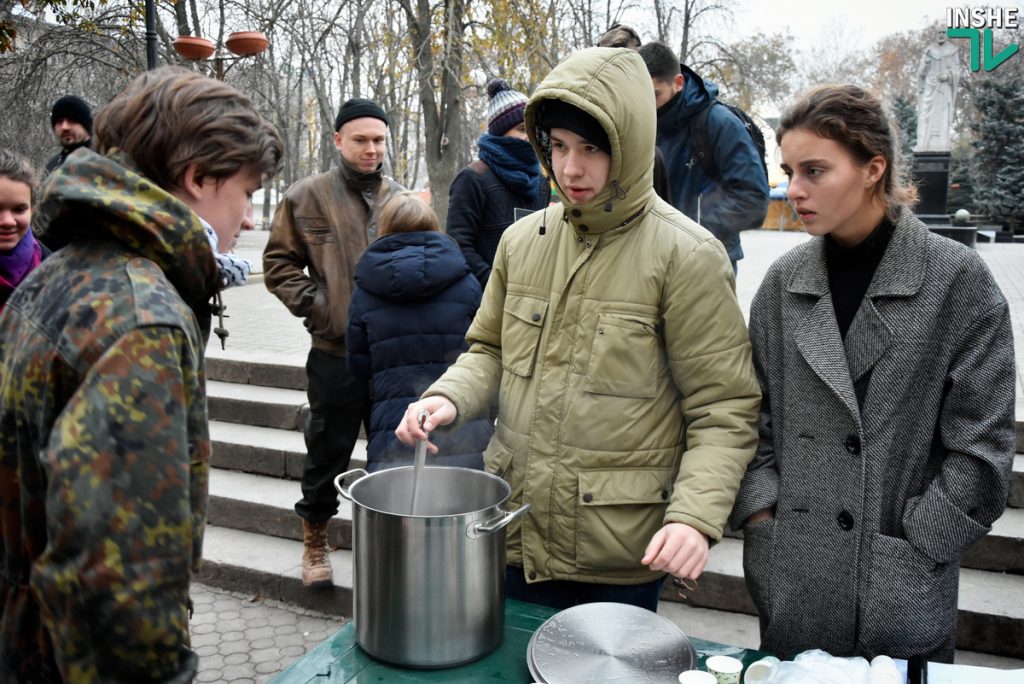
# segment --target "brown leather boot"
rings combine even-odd
[[[302,576],[304,586],[317,588],[328,587],[333,584],[332,568],[328,557],[329,549],[327,543],[327,521],[319,523],[311,523],[303,518],[304,540],[304,550],[302,562]]]

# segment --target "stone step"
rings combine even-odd
[[[1016,508],[1007,508],[999,519],[994,523],[990,532],[976,543],[964,554],[961,565],[966,568],[1010,573],[1024,575],[1024,509]],[[726,530],[725,537],[742,541],[742,533],[738,531]]]
[[[301,496],[300,486],[296,481],[213,468],[210,473],[208,519],[209,523],[217,527],[261,534],[279,538],[301,541],[303,537],[301,520],[294,510],[294,505]],[[333,546],[344,549],[350,549],[352,544],[351,527],[352,515],[350,502],[339,496],[339,512],[328,524],[329,543]]]
[[[990,653],[1012,658],[1024,659],[1024,576],[963,568],[960,575],[958,643],[960,649]],[[742,540],[725,538],[712,551],[697,591],[689,593],[686,602],[691,605],[754,615],[756,611],[745,586],[742,570]],[[667,584],[662,593],[662,599],[675,599],[675,590]]]
[[[301,479],[306,449],[303,434],[297,431],[210,420],[210,433],[213,444],[212,464],[216,467],[295,480]],[[366,468],[366,439],[360,438],[356,443],[350,462],[350,468]]]
[[[962,558],[962,567],[967,568],[1024,575],[1024,513],[1024,508],[1007,508],[999,519],[995,521],[990,532],[970,548]],[[1024,588],[1024,576],[1020,579]]]
[[[332,551],[331,560],[334,571],[334,586],[323,590],[306,589],[301,582],[302,543],[295,541],[209,525],[206,531],[203,569],[194,579],[207,585],[281,601],[341,617],[351,617],[352,585],[352,552],[345,550]],[[1020,582],[1009,587],[1004,575],[965,570],[961,578],[959,644],[956,660],[960,663],[1011,669],[1024,667],[1022,651]],[[726,539],[715,548],[697,592],[685,603],[675,602],[672,588],[666,589],[659,611],[689,635],[755,649],[759,641],[757,620],[751,611],[738,611],[695,604],[698,597],[705,602],[715,593],[747,594],[740,578],[729,578],[728,558],[738,561],[741,543]]]
[[[302,538],[301,526],[292,506],[301,496],[298,483],[290,479],[281,479],[280,466],[265,468],[274,472],[244,472],[224,469],[215,455],[215,467],[211,469],[209,518],[212,524],[298,540]],[[1024,509],[1008,509],[993,525],[991,532],[975,544],[963,557],[962,567],[972,569],[1019,574],[1024,587]],[[344,548],[351,548],[351,504],[340,496],[339,514],[330,522],[329,531],[332,544]],[[354,454],[350,468],[364,467],[364,453]],[[741,538],[732,537],[733,541],[741,542]],[[218,426],[218,432],[224,427],[233,426]]]
[[[249,352],[234,350],[230,357],[216,356],[207,356],[206,360],[208,381],[305,391],[307,386],[305,368],[302,364],[293,359],[283,361],[276,357],[262,352]],[[1015,425],[1017,452],[1024,455],[1024,397],[1017,400],[1017,417]]]
[[[330,555],[334,573],[334,584],[329,588],[312,590],[303,587],[301,577],[301,561],[303,546],[301,542],[209,525],[206,529],[204,543],[204,558],[202,570],[193,577],[195,581],[212,586],[275,600],[341,617],[350,617],[352,610],[352,552],[348,550],[334,550]]]
[[[289,430],[301,430],[308,410],[306,392],[298,390],[266,387],[216,381],[208,381],[207,390],[209,413],[211,420],[252,425]]]
[[[1012,475],[1011,476],[1008,505],[1015,508],[1024,508],[1024,455],[1019,454],[1015,456]]]
[[[307,386],[307,380],[304,366],[291,363],[285,363],[269,358],[264,354],[232,351],[233,358],[207,356],[206,370],[208,380],[305,391]]]

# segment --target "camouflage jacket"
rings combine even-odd
[[[191,681],[197,660],[189,647],[187,606],[190,575],[199,565],[206,508],[210,446],[207,421],[202,331],[195,312],[209,326],[207,301],[215,290],[217,274],[210,247],[199,220],[185,205],[130,169],[122,155],[103,156],[81,149],[70,157],[47,181],[42,204],[52,217],[48,232],[66,246],[52,255],[15,291],[0,319],[0,603],[0,682],[120,682]]]

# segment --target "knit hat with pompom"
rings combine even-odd
[[[504,79],[496,78],[489,81],[487,85],[488,95],[490,99],[487,112],[488,124],[488,133],[495,136],[502,136],[511,129],[524,121],[524,115],[527,98],[523,93],[512,89],[510,85]]]

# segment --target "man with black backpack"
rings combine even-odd
[[[717,102],[717,85],[703,79],[679,61],[671,49],[662,43],[650,42],[639,49],[653,82],[657,112],[657,145],[667,160],[673,205],[714,234],[724,245],[734,268],[743,255],[739,233],[743,230],[761,227],[769,201],[763,134],[742,110]]]

